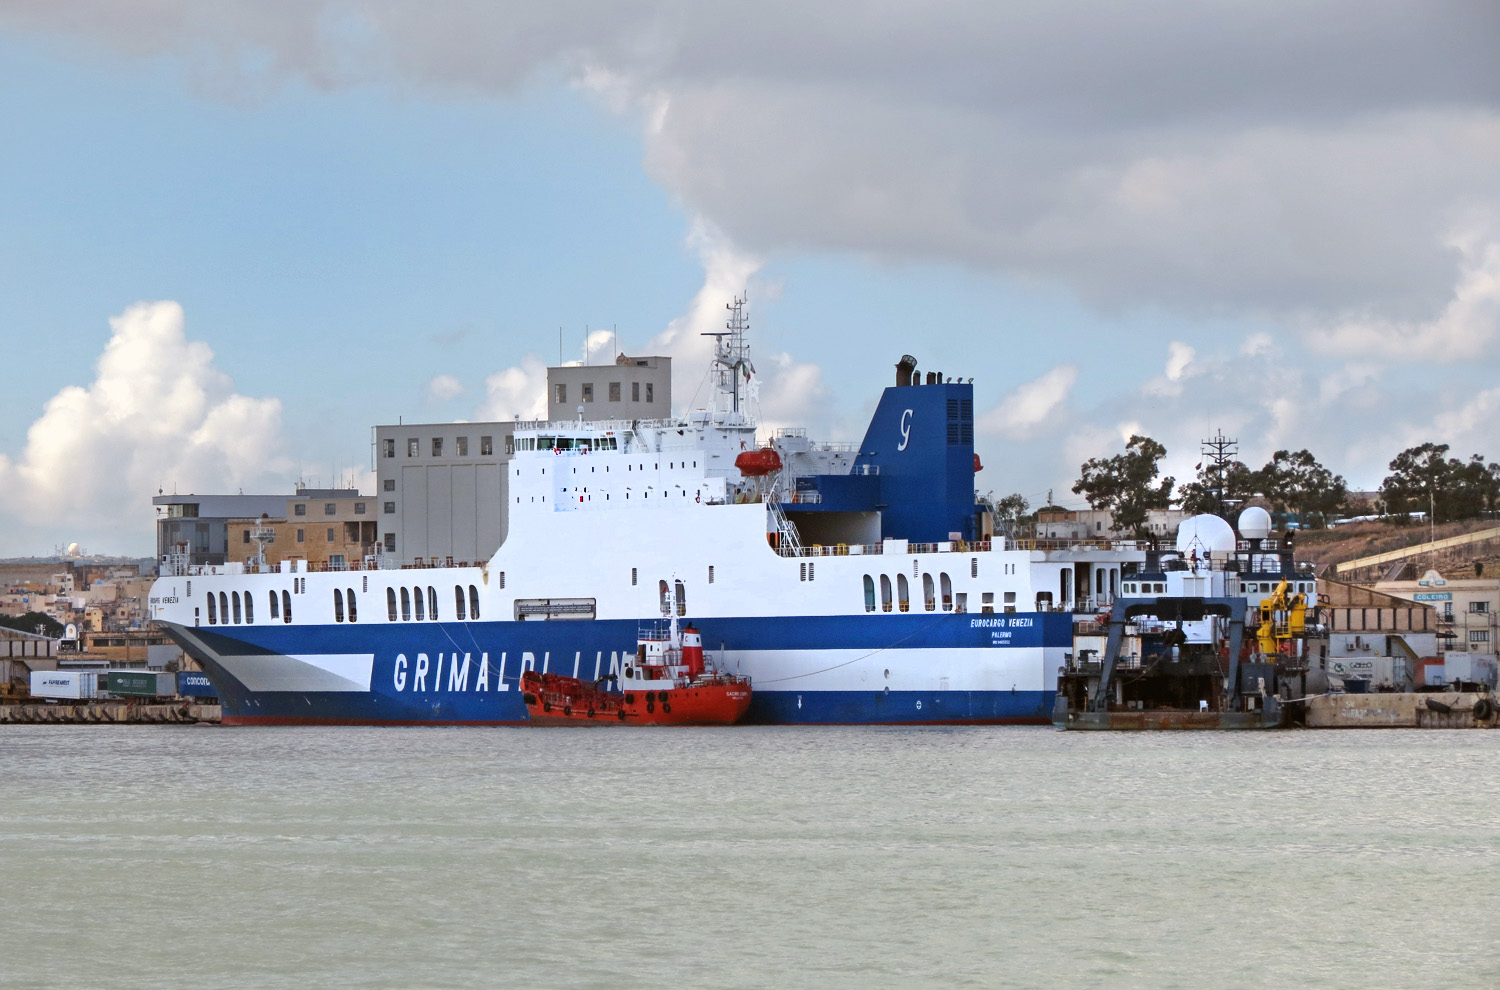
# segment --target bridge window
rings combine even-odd
[[[892,609],[892,588],[889,576],[882,574],[880,580],[882,610],[889,613]]]
[[[910,606],[908,581],[904,573],[897,574],[897,595],[899,611],[904,612],[909,611]]]
[[[248,591],[244,593],[244,604],[245,622],[252,625],[254,621],[253,610],[253,594]]]
[[[668,584],[665,580],[659,580],[659,587],[660,608],[663,615],[670,615],[671,607],[671,591]]]
[[[348,619],[351,622],[357,622],[357,616],[356,601],[354,589],[347,589],[347,597]]]
[[[217,614],[216,597],[212,592],[206,596],[208,624],[212,625],[217,624]]]
[[[412,616],[409,588],[403,587],[400,589],[401,611],[401,617],[402,621],[410,621]]]
[[[465,621],[466,613],[464,590],[462,586],[455,586],[455,617],[457,621]]]
[[[221,624],[230,624],[230,611],[228,597],[224,592],[218,592],[219,605],[219,609],[221,620]]]
[[[476,621],[480,619],[480,605],[478,592],[476,586],[470,584],[469,591],[470,615],[471,619]],[[502,580],[501,586],[503,589],[503,571],[501,576]]]
[[[439,621],[438,599],[435,589],[430,585],[427,590],[428,594],[428,603],[429,605],[428,612],[431,621]]]
[[[926,611],[935,611],[936,606],[935,595],[935,587],[934,582],[930,573],[924,573],[922,577],[924,605]]]
[[[285,624],[292,623],[292,610],[290,594],[286,589],[281,590],[282,612],[282,619]]]
[[[951,579],[946,572],[940,572],[940,589],[943,612],[952,611],[953,605],[953,592]]]
[[[874,612],[876,608],[875,587],[874,582],[871,576],[867,574],[863,576],[865,608],[866,612]]]
[[[425,605],[423,593],[420,587],[414,587],[412,590],[412,596],[414,600],[414,619],[417,621],[425,621]]]
[[[274,590],[268,591],[269,615],[273,620],[279,617],[279,605],[277,592]]]
[[[333,591],[333,597],[335,621],[340,623],[344,621],[343,596],[341,589],[334,588]]]
[[[684,583],[680,581],[675,581],[676,607],[676,613],[679,617],[683,617],[687,614]]]
[[[397,610],[395,589],[387,587],[388,620],[393,622],[397,620]]]

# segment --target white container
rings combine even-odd
[[[32,671],[30,691],[33,697],[63,700],[86,700],[101,696],[99,671]]]
[[[1497,659],[1492,655],[1464,652],[1450,652],[1445,657],[1445,683],[1450,684],[1460,682],[1486,684],[1492,688],[1497,687]]]

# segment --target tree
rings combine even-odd
[[[1168,477],[1157,481],[1160,460],[1166,455],[1166,448],[1149,437],[1131,435],[1123,454],[1108,458],[1092,458],[1082,465],[1080,479],[1071,489],[1076,494],[1083,494],[1092,509],[1110,509],[1115,530],[1131,530],[1137,537],[1148,538],[1147,517],[1150,509],[1168,507],[1175,479]]]
[[[1230,507],[1224,504],[1225,499],[1239,503],[1254,494],[1259,489],[1258,472],[1253,472],[1243,463],[1237,460],[1225,463],[1220,479],[1220,470],[1217,465],[1210,463],[1200,466],[1197,480],[1183,485],[1178,489],[1181,509],[1193,514],[1225,514]]]
[[[1304,523],[1310,520],[1319,527],[1326,524],[1327,518],[1341,511],[1348,497],[1347,484],[1342,476],[1336,475],[1321,465],[1307,448],[1293,453],[1283,450],[1276,451],[1271,460],[1257,473],[1260,489],[1272,503],[1276,512],[1294,512]]]
[[[39,625],[43,635],[53,638],[60,638],[64,632],[64,626],[51,616],[40,612],[31,611],[19,616],[0,616],[0,626],[28,633],[37,633]]]
[[[1402,518],[1413,512],[1432,512],[1434,523],[1475,517],[1486,511],[1493,511],[1500,500],[1500,464],[1486,464],[1483,455],[1475,454],[1466,462],[1445,456],[1450,446],[1428,442],[1405,450],[1388,464],[1392,473],[1385,479],[1380,490],[1387,512]]]
[[[994,505],[996,518],[1008,529],[1013,532],[1024,517],[1029,507],[1029,501],[1017,492],[998,500]]]

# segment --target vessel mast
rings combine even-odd
[[[749,325],[745,310],[747,297],[737,296],[725,307],[731,314],[724,331],[705,333],[700,335],[715,337],[715,346],[712,372],[719,392],[730,397],[731,411],[739,416],[742,384],[741,375],[747,383],[754,370],[749,358],[749,346],[745,338]]]
[[[1238,454],[1237,439],[1227,438],[1219,428],[1214,436],[1201,442],[1201,452],[1215,481],[1214,491],[1217,497],[1219,509],[1218,515],[1228,520],[1228,513],[1226,499],[1227,475],[1229,466]]]

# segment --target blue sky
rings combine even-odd
[[[276,490],[363,472],[375,422],[474,418],[525,404],[562,331],[573,360],[588,329],[617,327],[622,348],[674,354],[680,402],[697,374],[696,337],[735,289],[748,289],[766,422],[804,424],[828,439],[856,439],[898,356],[976,382],[983,489],[1079,502],[1067,489],[1084,458],[1116,453],[1133,429],[1165,441],[1179,479],[1197,459],[1196,441],[1222,425],[1257,465],[1278,447],[1309,447],[1357,487],[1378,485],[1386,461],[1405,445],[1431,438],[1498,459],[1494,341],[1500,329],[1500,120],[1493,67],[1450,43],[1496,27],[1393,3],[1352,48],[1338,29],[1343,3],[1242,8],[1251,27],[1183,25],[1175,0],[1117,27],[1082,0],[1042,16],[963,4],[887,4],[889,22],[799,23],[795,46],[777,28],[797,7],[766,4],[738,18],[676,3],[570,4],[513,18],[476,3],[419,16],[401,5],[341,0],[291,6],[102,3],[80,0],[0,11],[0,288],[8,378],[0,421],[0,555],[43,553],[75,539],[95,553],[149,553],[154,490]],[[1433,73],[1386,80],[1370,61],[1401,45]],[[1203,65],[1193,31],[1224,47],[1220,65]],[[580,10],[609,11],[589,29],[573,27]],[[1305,51],[1278,48],[1294,23]],[[177,395],[157,417],[151,394]],[[1040,37],[1054,57],[1031,64]]]

